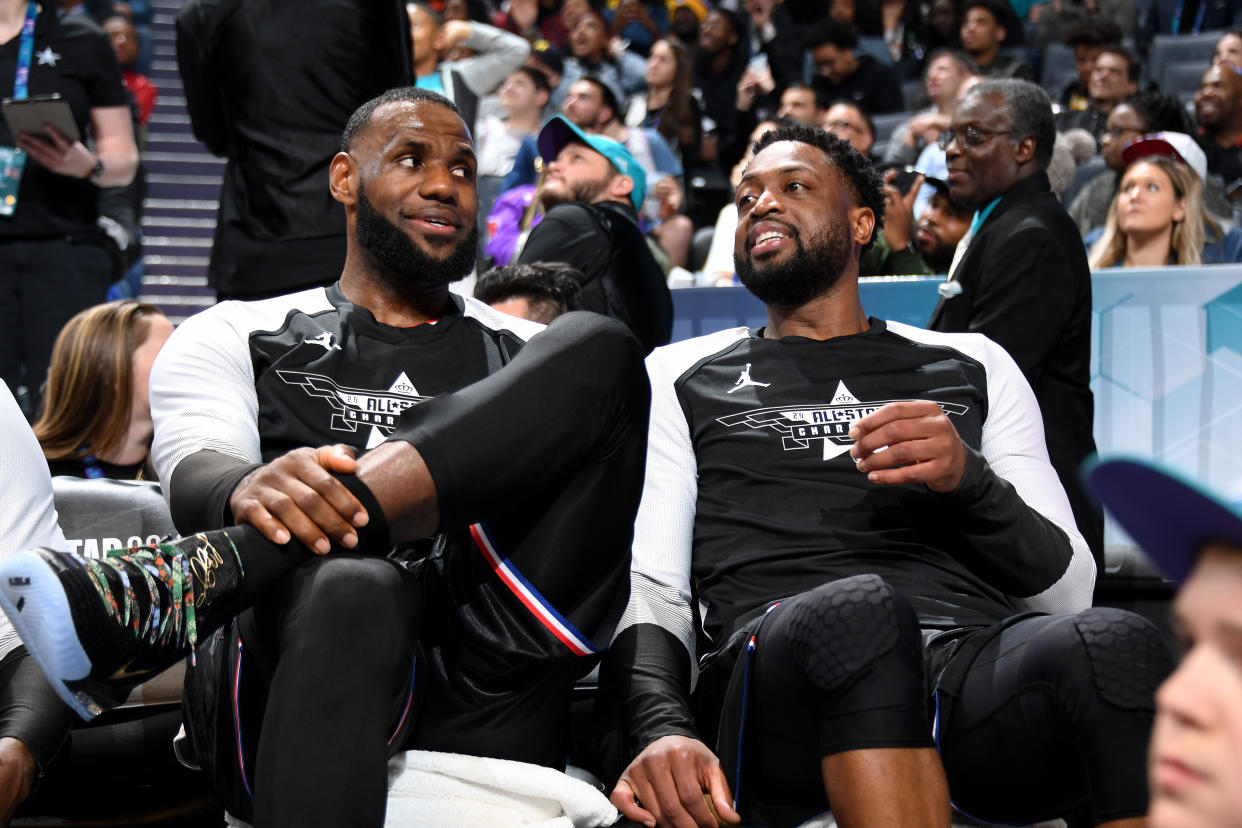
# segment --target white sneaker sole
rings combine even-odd
[[[53,689],[83,720],[90,720],[102,712],[102,707],[84,693],[70,688],[65,682],[82,680],[88,676],[92,665],[78,638],[67,596],[59,577],[49,564],[35,551],[23,551],[0,563],[0,605],[28,650],[42,669]]]

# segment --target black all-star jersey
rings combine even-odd
[[[408,329],[379,324],[367,309],[350,304],[335,285],[256,302],[224,302],[189,319],[178,328],[158,358],[150,380],[155,436],[151,457],[162,481],[171,482],[176,465],[189,455],[208,449],[248,463],[266,462],[294,448],[342,442],[361,450],[376,446],[390,434],[401,412],[423,400],[465,387],[501,367],[542,326],[496,312],[475,300],[454,295],[444,318]]]
[[[1003,350],[980,335],[935,333],[874,319],[868,332],[824,341],[792,337],[773,341],[741,328],[659,348],[648,359],[653,399],[645,488],[636,526],[631,600],[621,627],[651,622],[671,631],[694,653],[691,602],[695,600],[707,638],[717,643],[739,620],[770,603],[835,579],[865,572],[879,574],[910,598],[925,628],[945,628],[990,623],[1024,610],[1073,611],[1088,605],[1094,578],[1093,561],[1075,526],[1065,494],[1047,458],[1038,406],[1018,368]],[[870,483],[849,456],[849,426],[888,403],[903,400],[930,400],[939,404],[968,446],[966,474],[956,491],[939,495],[921,485],[887,486]]]

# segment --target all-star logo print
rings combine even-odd
[[[385,440],[391,433],[403,411],[430,398],[419,394],[404,370],[386,391],[343,387],[324,375],[282,370],[276,373],[287,384],[302,387],[310,397],[325,398],[333,410],[330,425],[331,430],[356,433],[360,427],[370,429],[366,447],[371,448]]]
[[[830,403],[771,407],[750,410],[718,418],[718,422],[728,427],[745,426],[755,429],[770,429],[782,435],[782,447],[786,451],[808,449],[816,440],[822,444],[822,459],[826,461],[846,453],[854,442],[848,435],[851,425],[890,403],[904,400],[861,401],[851,393],[842,380],[838,385]],[[970,408],[964,404],[937,402],[947,415],[964,415]]]

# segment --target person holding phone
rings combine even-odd
[[[102,302],[113,279],[113,264],[97,227],[99,186],[123,186],[131,181],[138,161],[126,91],[108,35],[87,20],[58,16],[56,4],[0,0],[0,97],[19,100],[57,94],[67,105],[81,139],[75,140],[53,127],[13,135],[5,118],[0,118],[0,332],[0,374],[12,391],[25,386],[27,416],[37,411],[55,337],[66,321],[83,308]]]

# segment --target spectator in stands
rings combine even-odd
[[[57,753],[76,718],[73,712],[54,692],[43,672],[21,643],[9,619],[0,612],[0,824],[9,825],[17,806],[24,802]],[[8,387],[0,387],[0,430],[5,436],[4,461],[0,467],[0,558],[6,558],[18,550],[39,547],[61,550],[69,549],[58,523],[49,473],[38,444]]]
[[[911,170],[888,168],[884,173],[885,218],[881,232],[875,234],[870,248],[862,253],[858,267],[859,277],[901,275],[931,275],[933,272],[924,260],[913,239],[914,227],[913,204],[923,180],[922,176]]]
[[[789,118],[813,126],[818,126],[823,117],[824,112],[820,106],[814,88],[807,84],[792,84],[783,91],[780,97],[780,105],[776,112],[777,118]]]
[[[1009,351],[1031,386],[1041,410],[1050,460],[1069,496],[1077,524],[1098,562],[1102,554],[1102,519],[1081,488],[1076,472],[1084,459],[1094,453],[1092,392],[1090,386],[1091,281],[1081,236],[1052,191],[1045,171],[1051,158],[1056,135],[1050,100],[1037,85],[1019,80],[991,80],[971,88],[941,138],[947,157],[952,198],[977,211],[966,245],[951,270],[930,323],[932,330],[982,332]]]
[[[1228,495],[1207,490],[1177,473],[1144,460],[1117,457],[1100,463],[1087,472],[1087,485],[1109,512],[1170,579],[1181,582],[1172,606],[1173,625],[1184,645],[1180,664],[1158,690],[1149,764],[1151,799],[1149,821],[1152,828],[1180,828],[1184,826],[1228,826],[1242,823],[1242,790],[1237,783],[1242,760],[1242,667],[1238,658],[1239,632],[1242,627],[1242,502],[1236,490]]]
[[[886,175],[885,196],[885,219],[883,231],[860,261],[860,275],[927,274],[947,272],[959,242],[964,237],[973,216],[973,210],[954,201],[950,195],[947,182],[937,178],[928,178],[905,171],[890,170]],[[915,194],[922,188],[929,188],[932,193],[926,200],[927,205],[915,222],[914,211]],[[899,182],[905,189],[898,189]]]
[[[951,49],[939,49],[928,58],[924,78],[924,84],[930,105],[928,109],[896,127],[889,141],[883,159],[884,163],[904,166],[914,164],[922,150],[933,142],[946,127],[956,106],[957,96],[963,82],[974,73],[970,60],[963,52]]]
[[[0,0],[0,39],[7,44],[0,56],[0,76],[5,98],[58,94],[67,101],[81,140],[72,140],[56,131],[11,135],[7,121],[0,117],[0,332],[0,376],[19,399],[18,388],[27,388],[24,402],[30,415],[37,411],[54,337],[67,320],[81,309],[103,301],[109,285],[116,279],[114,264],[96,222],[99,216],[97,187],[128,185],[139,162],[127,93],[109,39],[89,18],[59,16],[55,4],[29,4],[20,0]]]
[[[693,64],[690,52],[681,41],[673,37],[665,37],[655,43],[648,58],[645,76],[648,92],[631,97],[623,122],[630,127],[654,129],[661,135],[677,156],[684,171],[698,168],[698,153],[702,137],[701,108],[693,93]]]
[[[139,45],[137,33],[133,23],[126,16],[115,14],[103,20],[103,27],[112,41],[114,52],[121,67],[123,82],[133,97],[139,111],[138,122],[143,127],[147,126],[158,97],[158,90],[148,77],[138,72],[135,67],[138,56]],[[146,141],[139,141],[140,145]]]
[[[429,6],[419,1],[406,5],[413,47],[414,70],[417,86],[441,93],[455,102],[473,132],[477,119],[479,98],[495,91],[526,59],[531,46],[520,37],[487,24],[457,20],[446,21]],[[459,43],[474,52],[473,56],[460,60],[441,60],[440,55],[450,53]]]
[[[670,33],[692,51],[696,49],[699,43],[701,25],[706,19],[708,12],[708,6],[701,0],[674,0],[671,4],[671,12]]]
[[[524,140],[536,135],[542,123],[544,110],[548,102],[550,88],[546,77],[540,70],[527,66],[520,66],[499,88],[499,101],[505,117],[486,117],[479,122],[476,132],[476,144],[478,155],[478,169],[479,209],[481,216],[487,216],[495,199],[503,190],[503,181],[513,170],[516,158]]]
[[[82,310],[67,323],[56,339],[46,384],[44,408],[33,427],[52,474],[90,478],[149,479],[148,458],[153,432],[148,386],[153,361],[173,331],[172,323],[154,306],[133,300],[121,300]]]
[[[1195,116],[1198,123],[1198,140],[1207,157],[1207,167],[1209,172],[1222,178],[1227,196],[1235,203],[1242,197],[1242,67],[1223,62],[1212,67],[1206,72],[1194,97]]]
[[[494,267],[478,277],[473,290],[473,297],[504,313],[548,325],[556,318],[579,307],[578,298],[585,276],[577,269],[562,263],[550,262]]]
[[[1077,77],[1066,86],[1057,100],[1063,112],[1075,112],[1087,110],[1089,104],[1089,82],[1096,58],[1105,46],[1120,42],[1120,30],[1111,24],[1104,22],[1079,23],[1070,28],[1063,41],[1072,48]]]
[[[1035,77],[1033,69],[1029,63],[1015,56],[1004,54],[1001,50],[1007,36],[1006,22],[1011,18],[1011,14],[1001,0],[968,0],[963,6],[960,33],[961,44],[975,65],[977,74],[987,78],[1014,78],[1033,81]]]
[[[569,38],[561,19],[561,0],[510,0],[506,9],[499,10],[494,18],[496,25],[508,31],[522,36],[533,44],[540,40],[544,40],[557,49],[565,47]]]
[[[1063,42],[1074,48],[1077,63],[1079,44],[1090,50],[1093,46],[1116,45],[1124,38],[1133,38],[1135,31],[1135,17],[1134,0],[1052,0],[1044,5],[1038,17],[1034,46],[1037,51],[1044,52],[1050,44]],[[1086,77],[1080,68],[1079,74],[1084,83],[1084,93]],[[1090,72],[1089,64],[1086,74]]]
[[[356,107],[385,90],[413,82],[410,29],[403,2],[378,3],[373,14],[359,14],[357,8],[331,0],[258,4],[243,0],[187,0],[177,17],[177,58],[194,134],[212,154],[227,158],[207,279],[219,298],[260,298],[335,281],[344,265],[346,247],[344,210],[326,188],[329,164],[339,149],[340,131]],[[298,37],[272,37],[275,32],[298,32]]]
[[[146,194],[146,171],[141,156],[146,144],[147,124],[153,112],[158,95],[157,89],[146,76],[135,69],[140,57],[140,40],[135,26],[128,16],[117,12],[105,18],[102,25],[111,38],[118,62],[121,66],[123,81],[132,98],[135,139],[141,158],[132,181],[124,187],[100,188],[100,225],[115,243],[123,266],[124,275],[109,288],[106,299],[137,297],[141,293],[144,269],[142,253],[144,203]]]
[[[1108,116],[1107,127],[1101,139],[1102,155],[1108,168],[1086,184],[1069,205],[1068,211],[1083,237],[1093,229],[1103,226],[1116,193],[1119,178],[1125,167],[1121,152],[1127,144],[1144,134],[1156,132],[1185,132],[1185,113],[1177,99],[1152,91],[1138,93],[1115,107]]]
[[[773,75],[766,55],[760,54],[751,58],[737,85],[736,110],[734,125],[735,135],[740,136],[749,132],[758,120],[770,118],[780,107],[781,92]]]
[[[1160,267],[1168,265],[1197,265],[1201,263],[1201,251],[1204,238],[1200,185],[1193,171],[1186,165],[1165,157],[1155,157],[1130,164],[1123,175],[1103,234],[1090,249],[1090,263],[1093,268],[1122,267]]]
[[[614,37],[606,20],[597,11],[589,10],[580,17],[570,33],[569,54],[566,58],[562,80],[553,93],[551,104],[559,109],[573,84],[585,77],[593,77],[610,87],[619,99],[624,99],[645,89],[646,62],[642,56],[624,49]]]
[[[1057,119],[1058,130],[1063,131],[1076,128],[1085,129],[1096,139],[1097,143],[1101,142],[1107,127],[1108,116],[1115,107],[1137,92],[1140,66],[1130,51],[1120,46],[1107,46],[1097,56],[1089,81],[1090,103],[1086,110],[1063,112]]]
[[[556,89],[560,84],[563,76],[564,60],[561,50],[547,42],[540,40],[533,44],[526,64],[543,72],[547,78],[550,89]]]
[[[931,0],[930,9],[924,20],[920,15],[920,31],[919,40],[924,46],[925,54],[940,48],[961,48],[960,35],[961,12],[958,7],[956,0]]]
[[[803,52],[799,45],[799,30],[785,7],[783,0],[746,0],[741,5],[749,16],[749,52],[752,58],[763,61],[771,74],[775,88],[778,92],[803,79]]]
[[[1123,157],[1126,167],[1103,229],[1087,234],[1085,240],[1090,248],[1091,267],[1155,267],[1169,265],[1192,265],[1242,261],[1242,230],[1231,224],[1223,226],[1204,209],[1202,190],[1206,174],[1206,160],[1201,150],[1188,135],[1178,133],[1158,133],[1139,137],[1124,148]]]
[[[588,134],[602,134],[623,145],[644,170],[647,182],[646,197],[639,214],[642,226],[650,231],[669,260],[669,266],[684,266],[694,228],[688,217],[680,214],[684,204],[684,192],[681,180],[683,168],[661,135],[655,129],[627,126],[619,120],[619,104],[612,90],[596,78],[586,77],[573,84],[562,108],[564,117]]]
[[[804,36],[803,45],[810,52],[815,68],[811,81],[821,101],[848,99],[865,108],[872,114],[903,111],[904,105],[899,78],[892,67],[882,64],[870,55],[857,52],[858,34],[851,26],[832,20],[826,20],[813,26]]]
[[[850,100],[839,100],[830,104],[824,112],[819,125],[822,129],[847,141],[857,150],[865,156],[870,158],[870,153],[875,141],[875,127],[870,117],[860,105]]]
[[[475,22],[483,24],[491,24],[491,18],[484,0],[445,0],[441,14],[443,21],[457,20],[464,22]],[[441,61],[446,63],[461,61],[474,56],[476,51],[465,45],[464,40],[451,44],[440,56]]]
[[[1227,32],[1221,36],[1216,45],[1211,63],[1214,66],[1223,62],[1242,67],[1242,30]]]
[[[604,8],[604,15],[619,38],[625,40],[635,52],[645,58],[649,56],[651,48],[655,42],[664,36],[669,30],[669,8],[663,0],[621,0],[615,7],[607,3]]]
[[[932,188],[933,192],[918,219],[915,244],[923,259],[934,273],[947,273],[959,243],[969,229],[974,211],[953,199],[947,182],[933,177],[925,177],[923,186]]]
[[[580,300],[582,308],[618,318],[635,333],[646,352],[671,339],[672,303],[663,271],[653,255],[636,219],[645,197],[646,177],[644,170],[623,145],[602,135],[588,135],[561,115],[551,118],[538,135],[539,150],[546,163],[546,176],[540,193],[546,215],[532,230],[515,263],[564,262],[585,274]]]
[[[985,337],[936,333],[867,317],[858,294],[857,260],[885,219],[880,183],[870,164],[845,142],[801,124],[763,138],[738,190],[737,269],[742,282],[767,308],[767,324],[757,331],[742,327],[676,343],[648,357],[653,399],[644,490],[635,526],[630,599],[600,674],[623,713],[630,761],[611,797],[627,818],[649,825],[796,824],[829,806],[838,825],[949,826],[952,803],[985,821],[1024,824],[1076,812],[1097,825],[1136,826],[1146,812],[1145,759],[1156,686],[1172,665],[1157,628],[1131,612],[1090,607],[1094,565],[1043,449],[1035,402],[1012,359]],[[1128,674],[1106,684],[1089,678],[1113,667]]]
[[[715,8],[708,13],[700,28],[698,45],[695,57],[695,93],[703,105],[704,133],[700,156],[702,162],[726,169],[741,133],[737,130],[735,113],[738,83],[747,67],[747,43],[744,37],[745,25],[743,18],[726,8]]]

